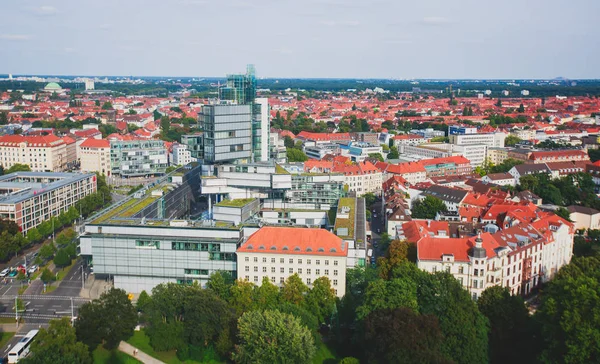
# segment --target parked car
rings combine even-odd
[[[28,269],[28,273],[32,274],[36,272],[38,270],[38,266],[37,265],[33,265]]]
[[[12,277],[10,278],[17,276],[18,274],[18,270],[16,269],[14,270],[12,270],[8,275],[8,277]]]
[[[6,268],[0,272],[0,277],[5,277],[10,271],[10,269],[8,268]]]

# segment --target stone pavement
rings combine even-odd
[[[136,348],[122,340],[118,348],[121,352],[125,353],[146,364],[166,364],[159,360],[154,358],[138,349],[137,355],[134,355],[134,351]]]

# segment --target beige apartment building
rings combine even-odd
[[[75,143],[69,143],[63,139],[54,135],[38,136],[4,135],[6,136],[0,136],[0,165],[7,169],[16,164],[24,164],[29,166],[32,171],[41,172],[58,172],[68,170],[76,161],[76,151],[73,150]]]
[[[281,287],[289,276],[297,274],[310,289],[314,281],[320,277],[328,277],[337,297],[343,297],[345,293],[347,246],[342,239],[325,229],[284,227],[273,227],[265,226],[258,230],[244,243],[237,250],[238,279],[246,280],[260,286],[264,277],[268,277],[275,286]]]
[[[98,172],[103,175],[110,176],[111,169],[110,162],[110,144],[109,140],[89,138],[79,145],[78,152],[80,163],[80,170],[83,172]]]

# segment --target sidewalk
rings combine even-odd
[[[137,355],[134,355],[134,351],[136,348],[122,340],[118,348],[121,352],[125,353],[146,364],[166,364],[159,360],[152,357],[138,349]]]
[[[112,286],[112,282],[107,282],[103,279],[95,279],[95,275],[89,275],[85,283],[85,289],[81,293],[81,297],[92,299],[96,299],[100,297],[101,294],[109,290]]]

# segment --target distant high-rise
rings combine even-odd
[[[256,97],[256,82],[254,65],[248,65],[247,68],[246,74],[233,74],[227,75],[227,84],[219,89],[219,98],[222,100],[228,100],[237,102],[239,104],[253,104]]]

